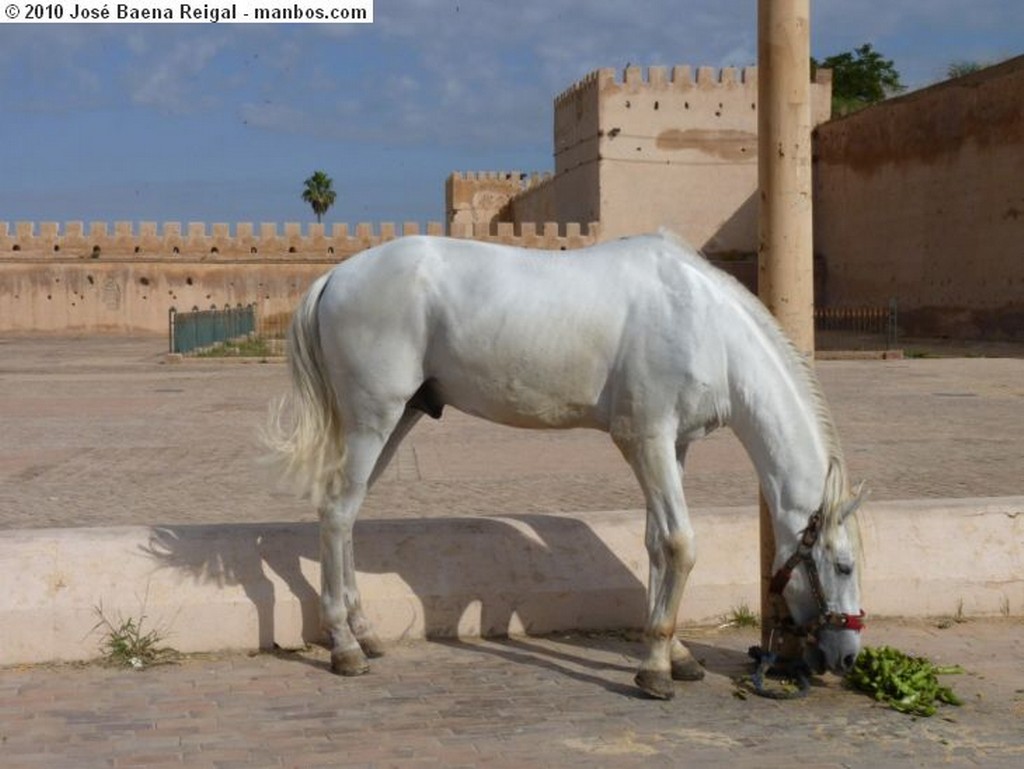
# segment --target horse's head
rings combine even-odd
[[[860,650],[860,636],[864,614],[860,607],[858,560],[860,545],[855,521],[851,517],[863,501],[864,495],[859,492],[829,515],[820,509],[811,515],[806,527],[801,533],[797,549],[776,572],[771,582],[771,591],[785,600],[798,633],[806,637],[805,660],[813,671],[820,673],[827,669],[842,676],[851,670]]]

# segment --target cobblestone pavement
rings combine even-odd
[[[459,643],[424,642],[394,645],[365,678],[343,679],[329,675],[323,651],[195,657],[137,672],[90,665],[0,669],[0,766],[4,769],[175,766],[215,769],[238,767],[773,767],[1024,766],[1024,623],[1019,618],[936,623],[877,622],[869,625],[865,639],[968,669],[949,681],[966,702],[927,720],[900,715],[823,678],[805,700],[781,702],[737,695],[733,678],[749,670],[743,650],[756,640],[751,631],[690,629],[687,640],[710,671],[704,682],[679,686],[677,699],[666,703],[641,699],[631,684],[640,644],[618,635],[575,635]],[[17,337],[0,339],[0,528],[310,520],[308,506],[275,489],[258,463],[255,433],[270,399],[286,389],[285,368],[277,364],[163,363],[161,339],[66,339]],[[898,361],[822,361],[818,367],[855,477],[867,477],[876,498],[995,496],[1024,493],[1024,361],[1017,359],[929,359]],[[604,436],[584,431],[541,433],[507,430],[450,413],[440,422],[419,425],[366,505],[365,518],[638,508],[642,501],[628,470]],[[753,503],[754,475],[737,442],[725,430],[694,449],[688,467],[688,492],[692,507]]]
[[[842,686],[836,678],[821,678],[806,699],[778,701],[738,695],[734,679],[749,671],[744,649],[756,640],[752,630],[693,631],[687,640],[710,672],[703,682],[679,685],[676,699],[666,703],[642,698],[630,683],[640,645],[622,637],[599,635],[440,643],[422,642],[393,646],[366,677],[345,679],[329,675],[323,651],[203,657],[138,671],[99,667],[44,667],[0,670],[0,764],[6,768],[91,769],[95,767],[180,766],[202,769],[293,767],[493,767],[497,769],[540,767],[1016,767],[1024,766],[1024,622],[1017,620],[975,620],[940,630],[933,624],[884,622],[868,628],[870,644],[886,643],[945,664],[960,663],[968,672],[944,679],[965,702],[961,707],[943,706],[935,717],[921,719],[900,714]]]
[[[0,341],[0,528],[314,520],[313,510],[274,483],[259,461],[258,429],[265,421],[268,403],[288,389],[284,365],[211,362],[163,363],[163,339],[9,337]],[[820,361],[817,366],[838,425],[853,479],[866,478],[874,499],[989,497],[1024,493],[1024,358],[965,358],[891,361]],[[605,435],[591,431],[524,431],[492,425],[448,409],[440,422],[424,419],[414,430],[364,505],[363,518],[640,509],[644,502],[632,474]],[[686,489],[691,508],[754,504],[757,483],[750,463],[730,431],[722,430],[693,446],[688,459]]]

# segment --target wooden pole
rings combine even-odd
[[[759,251],[758,256],[758,294],[803,355],[814,356],[812,211],[809,0],[758,0]],[[770,602],[768,587],[772,576],[775,547],[771,517],[762,494],[760,505],[762,649],[771,650],[770,630],[776,608]],[[779,647],[776,641],[774,650],[790,657],[796,650]]]

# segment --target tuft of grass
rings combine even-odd
[[[217,344],[197,353],[197,357],[217,358],[230,357],[241,357],[264,358],[277,354],[268,341],[262,337],[245,337]]]
[[[100,645],[101,652],[108,663],[117,666],[139,669],[168,660],[176,655],[175,650],[162,645],[164,641],[161,631],[155,628],[143,630],[147,619],[145,613],[140,613],[139,618],[118,616],[116,620],[110,619],[103,610],[101,604],[93,608],[99,619],[92,631],[102,631],[103,635]]]
[[[940,629],[946,629],[956,624],[963,624],[969,621],[964,612],[964,602],[962,596],[958,602],[957,610],[954,615],[940,619],[936,626]]]
[[[760,623],[759,615],[750,609],[746,603],[742,603],[732,609],[729,615],[725,618],[721,627],[747,628],[758,627]]]

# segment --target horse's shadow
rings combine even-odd
[[[359,521],[355,530],[356,565],[361,586],[375,575],[396,574],[420,601],[424,634],[431,639],[455,639],[463,632],[489,637],[545,633],[568,626],[581,628],[638,627],[643,623],[646,587],[584,522],[568,516],[529,514],[518,516]],[[282,585],[301,605],[301,639],[308,644],[322,643],[318,593],[302,564],[319,560],[319,541],[316,523],[154,527],[145,551],[161,567],[184,571],[200,582],[240,586],[257,611],[257,631],[252,644],[266,650],[277,645],[281,634],[274,611]],[[599,601],[579,599],[579,592],[597,584],[605,591]],[[364,597],[364,602],[372,613],[373,596]]]
[[[355,533],[356,566],[361,584],[376,575],[397,574],[421,603],[424,635],[431,640],[458,647],[468,614],[472,614],[471,634],[492,639],[472,646],[472,651],[551,670],[625,696],[640,696],[628,682],[641,649],[639,629],[643,623],[647,588],[585,522],[567,516],[527,514],[517,516],[368,521],[357,522]],[[256,609],[257,627],[251,645],[263,649],[277,648],[281,634],[275,608],[281,601],[280,589],[292,593],[301,608],[301,641],[307,644],[322,644],[318,593],[302,563],[319,561],[319,533],[315,523],[163,526],[153,528],[145,551],[160,567],[183,571],[202,583],[239,586]],[[749,670],[749,660],[742,651],[689,639],[688,646],[711,673],[735,677]],[[556,641],[538,642],[530,637],[568,628],[596,630],[600,632],[558,633]],[[601,601],[582,600],[578,594],[589,585],[602,585]],[[289,655],[290,659],[322,666],[305,655]],[[626,628],[635,632],[605,633]],[[567,567],[565,553],[573,555]]]

